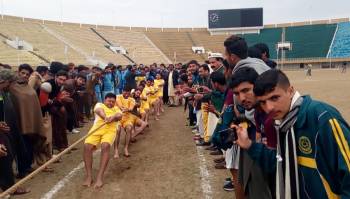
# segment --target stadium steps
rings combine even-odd
[[[80,64],[85,64],[86,62],[85,58],[73,50],[68,47],[68,52],[65,56],[64,52],[65,48],[65,44],[55,38],[49,34],[41,27],[39,22],[34,20],[27,20],[23,21],[22,18],[12,18],[6,17],[1,21],[0,26],[1,33],[8,37],[11,41],[17,37],[28,42],[33,45],[36,53],[41,55],[50,61],[58,61],[65,62],[68,60],[75,63]],[[39,61],[35,64],[38,64],[42,62],[42,60],[35,57]],[[28,53],[29,55],[33,57],[33,55]]]
[[[164,54],[170,58],[174,58],[174,62],[187,62],[191,60],[204,61],[204,59],[200,56],[194,53],[193,53],[190,39],[187,36],[185,32],[179,32],[175,31],[177,32],[145,32],[146,36],[160,49],[162,50]]]
[[[109,42],[114,44],[119,45],[126,49],[130,58],[137,63],[142,63],[147,65],[154,63],[171,63],[167,56],[146,36],[142,30],[134,30],[118,28],[106,27],[98,27],[97,31],[102,34],[104,38],[106,38]]]
[[[28,52],[37,57],[41,60],[46,63],[50,63],[50,61],[46,58],[39,54],[33,51],[28,51]]]
[[[111,46],[113,46],[113,44],[109,41],[97,31],[93,28],[91,27],[90,29],[98,36],[108,44]],[[125,54],[122,54],[125,58],[129,60],[131,64],[135,64],[135,61],[130,58],[130,57]],[[114,52],[106,46],[104,47],[108,48],[112,53],[118,54]]]
[[[46,24],[46,26],[56,33],[64,38],[66,42],[75,47],[82,54],[92,63],[98,61],[100,65],[104,65],[110,62],[117,64],[124,65],[129,64],[129,60],[119,54],[115,54],[106,48],[103,40],[90,30],[90,27],[94,27],[87,25],[81,27],[77,24],[66,24],[62,25],[56,24]]]
[[[331,47],[330,48],[329,57],[334,58],[345,58],[350,57],[350,22],[343,22],[338,24],[338,29],[336,32],[334,40]]]

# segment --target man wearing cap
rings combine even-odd
[[[212,70],[212,72],[216,72],[217,71],[223,73],[224,73],[223,56],[221,53],[210,53],[208,59],[209,59],[209,63]]]

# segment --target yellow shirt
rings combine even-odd
[[[118,108],[126,108],[130,110],[134,108],[135,104],[136,104],[134,99],[132,97],[128,97],[126,100],[123,96],[124,95],[117,95],[116,100],[116,105],[120,107]]]
[[[145,85],[147,86],[144,88],[148,90],[150,94],[149,95],[149,99],[153,100],[158,98],[157,93],[157,88],[156,88],[153,86],[149,86]]]
[[[158,88],[157,96],[158,94],[158,96],[162,96],[163,94],[164,81],[163,79],[159,79],[159,80],[157,79],[155,80],[154,81],[154,87],[157,88]]]
[[[97,103],[94,108],[94,112],[95,111],[99,108],[103,109],[104,112],[107,118],[108,117],[113,116],[118,113],[122,113],[120,109],[119,108],[115,106],[112,108],[108,108],[105,104],[101,103]],[[111,131],[115,132],[118,123],[117,121],[106,124],[103,128],[102,127],[99,131],[109,132]],[[99,116],[96,113],[95,115],[95,120],[93,126],[90,131],[91,131],[97,128],[103,124],[104,123],[104,119],[103,119]]]
[[[135,79],[137,83],[137,85],[139,85],[141,81],[146,80],[146,77],[144,76],[137,76]]]

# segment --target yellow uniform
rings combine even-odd
[[[141,99],[141,102],[140,113],[145,113],[148,109],[149,111],[150,107],[148,97],[147,94],[149,93],[149,89],[145,87],[142,92],[141,94],[141,98],[146,98],[147,98],[147,100],[143,100]]]
[[[164,81],[163,79],[157,79],[155,80],[154,81],[154,87],[157,88],[158,88],[157,96],[159,97],[163,97],[163,93]]]
[[[137,76],[135,79],[137,83],[137,85],[140,85],[140,82],[146,80],[146,77],[144,76]]]
[[[117,95],[116,100],[116,105],[120,106],[122,106],[118,108],[126,108],[130,110],[134,107],[136,103],[134,99],[132,97],[128,97],[126,100],[123,96],[124,95]],[[124,128],[129,125],[134,126],[135,123],[138,117],[128,112],[124,112],[122,118],[121,122],[121,126]]]
[[[157,88],[156,88],[153,86],[147,86],[147,84],[145,88],[147,88],[149,90],[150,94],[148,98],[149,98],[149,104],[151,105],[158,99],[157,92]]]
[[[112,145],[115,139],[116,135],[116,131],[119,124],[119,122],[115,121],[117,122],[113,122],[106,124],[101,128],[85,139],[85,144],[90,144],[96,146],[101,143],[108,143]],[[99,109],[97,108],[102,108],[107,118],[108,117],[112,116],[118,113],[122,113],[120,109],[118,107],[108,108],[105,104],[101,103],[97,103],[95,106],[94,110]],[[104,123],[104,121],[101,117],[96,114],[95,115],[95,120],[93,125],[89,132],[89,133],[93,131]]]

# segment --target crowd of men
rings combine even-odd
[[[275,68],[276,64],[269,59],[269,48],[264,44],[259,44],[249,47],[243,38],[232,35],[224,41],[225,55],[214,53],[210,54],[207,64],[200,65],[196,61],[192,61],[187,64],[186,72],[180,73],[180,78],[182,82],[180,98],[184,97],[188,113],[189,124],[192,128],[196,145],[218,157],[213,160],[216,169],[228,169],[230,177],[223,179],[225,191],[234,191],[237,199],[249,198],[253,199],[270,198],[286,199],[313,198],[350,198],[350,127],[337,110],[326,103],[314,100],[308,95],[302,96],[291,84],[286,74]]]
[[[27,64],[20,65],[16,74],[5,65],[0,70],[0,186],[3,191],[15,183],[12,164],[15,159],[17,177],[22,178],[33,170],[33,165],[41,165],[53,156],[53,151],[61,152],[68,147],[67,133],[79,133],[78,129],[90,120],[95,120],[84,143],[84,159],[86,175],[83,186],[99,188],[103,186],[103,177],[112,149],[114,158],[119,158],[119,143],[123,131],[125,139],[122,152],[124,157],[130,157],[129,146],[144,129],[148,127],[150,119],[159,120],[164,106],[175,107],[183,105],[188,114],[188,125],[192,128],[196,145],[219,157],[214,159],[215,168],[228,170],[228,179],[223,179],[225,191],[235,191],[236,199],[247,198],[276,198],[280,199],[301,198],[350,198],[350,127],[335,108],[325,103],[314,100],[309,96],[302,96],[291,84],[286,74],[276,68],[276,63],[269,59],[269,48],[262,43],[249,47],[243,38],[234,35],[227,38],[224,43],[225,55],[210,52],[207,63],[201,64],[194,60],[185,63],[170,64],[132,65],[125,67],[109,64],[103,68],[95,67],[76,66],[72,63],[65,65],[58,62],[51,63],[50,67],[38,66],[35,71]],[[92,177],[92,154],[97,147],[101,147],[101,162],[96,181]],[[19,187],[15,193],[22,194],[30,191]],[[44,171],[51,172],[54,168],[48,167]]]
[[[52,62],[49,67],[45,66],[38,66],[35,70],[28,64],[19,65],[17,72],[7,65],[1,65],[0,72],[0,187],[3,191],[15,184],[15,178],[23,178],[57,154],[69,148],[68,135],[80,133],[79,129],[94,119],[94,123],[84,144],[84,160],[86,164],[87,178],[83,185],[90,186],[92,182],[91,174],[92,160],[92,151],[101,146],[103,164],[99,173],[94,188],[100,188],[103,184],[103,174],[108,162],[110,149],[113,145],[114,158],[119,158],[118,148],[121,135],[125,131],[125,139],[123,153],[124,157],[130,157],[129,149],[130,143],[136,142],[136,137],[149,126],[149,119],[160,120],[161,115],[164,111],[164,103],[173,106],[175,96],[174,91],[177,84],[173,65],[166,68],[163,64],[159,66],[155,64],[148,66],[138,65],[131,65],[123,68],[109,63],[105,68],[95,67],[89,68],[83,65],[75,66],[72,62],[66,65],[59,62]],[[19,187],[13,194],[24,194],[30,192],[27,188]],[[53,172],[53,167],[46,167],[43,172]],[[169,83],[168,77],[175,80]],[[65,160],[58,159],[57,163]],[[72,148],[72,152],[78,148]],[[99,127],[104,123],[104,127]]]

